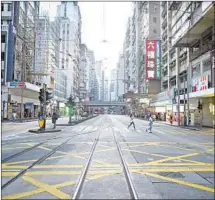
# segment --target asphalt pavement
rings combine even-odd
[[[69,199],[73,198],[86,199],[198,199],[214,199],[214,134],[210,133],[169,126],[164,124],[154,123],[152,133],[145,132],[148,122],[135,118],[136,130],[127,127],[130,120],[128,116],[108,115],[102,115],[71,127],[58,127],[63,130],[58,133],[53,133],[35,134],[27,132],[27,129],[36,128],[38,122],[27,122],[19,125],[11,123],[8,127],[5,126],[2,130],[2,199]],[[69,119],[62,119],[61,123]],[[51,122],[47,123],[51,126]]]

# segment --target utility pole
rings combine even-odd
[[[22,52],[22,59],[21,74],[21,81],[24,82],[25,82],[26,66],[26,62],[25,58],[26,54],[26,33],[27,21],[27,17],[26,4],[25,6],[25,10],[24,14],[25,16],[23,21],[24,21],[23,37]],[[24,90],[24,86],[22,86],[21,89],[21,112],[20,121],[22,122],[24,115],[23,117],[24,113],[23,97]]]

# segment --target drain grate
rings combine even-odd
[[[158,174],[162,176],[174,178],[184,178],[184,177],[181,173],[177,172],[159,172]]]

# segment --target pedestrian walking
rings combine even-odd
[[[146,132],[150,131],[148,132],[151,133],[152,133],[152,131],[153,119],[151,115],[149,117],[148,123],[149,121],[148,125],[148,129],[147,127]]]
[[[14,110],[12,114],[13,119],[14,123],[16,120],[16,112]]]
[[[56,127],[56,122],[58,118],[58,114],[55,112],[53,112],[52,118],[52,122],[54,126],[53,129],[57,128]]]
[[[136,131],[134,120],[134,115],[132,114],[130,114],[130,121],[131,119],[129,126],[128,124],[128,129],[132,124],[134,128]]]

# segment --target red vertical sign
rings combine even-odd
[[[146,40],[146,56],[145,60],[146,72],[146,80],[147,80],[155,79],[156,75],[155,77],[155,60],[156,54],[155,56],[156,48],[156,41],[154,40]]]

